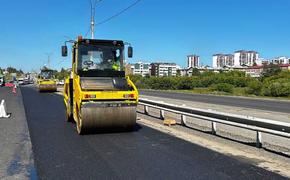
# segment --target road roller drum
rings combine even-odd
[[[57,85],[55,84],[39,84],[38,87],[39,91],[42,92],[53,92],[57,91]]]
[[[104,129],[126,129],[134,127],[136,123],[136,105],[120,104],[109,104],[112,106],[108,106],[108,104],[87,103],[82,106],[80,111],[79,122],[79,133],[87,132],[96,131]]]

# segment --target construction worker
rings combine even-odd
[[[120,70],[120,56],[121,55],[117,56],[117,52],[115,51],[113,51],[114,56],[115,58],[114,57],[115,60],[112,64],[112,69],[116,71]]]

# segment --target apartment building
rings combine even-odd
[[[213,68],[219,68],[230,67],[234,66],[234,55],[230,54],[217,54],[213,55]]]
[[[174,63],[152,63],[151,66],[151,75],[154,76],[158,77],[169,76],[176,76],[177,72],[177,65]]]
[[[188,55],[187,58],[187,67],[189,68],[193,67],[194,68],[199,68],[200,66],[200,57],[196,55]]]
[[[151,68],[150,63],[137,62],[137,63],[131,65],[132,73],[132,74],[137,75],[142,75],[143,77],[151,75],[150,74],[150,70]]]
[[[280,56],[282,57],[278,57],[270,61],[274,64],[290,64],[290,58],[286,58],[288,57]]]
[[[258,52],[254,51],[250,51],[240,50],[241,51],[236,51],[234,54],[234,65],[235,67],[246,66],[253,66],[257,64],[257,60],[259,59],[259,55]]]
[[[223,68],[225,67],[236,68],[248,66],[251,66],[258,65],[256,64],[262,61],[259,61],[259,56],[258,52],[254,51],[250,51],[240,50],[241,51],[237,51],[233,54],[217,54],[213,55],[213,68]]]

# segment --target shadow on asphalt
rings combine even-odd
[[[41,90],[43,91],[38,91],[39,93],[44,94],[54,94],[55,92],[59,92],[57,91],[45,91]]]
[[[136,124],[136,125],[132,127],[118,128],[95,128],[91,130],[86,130],[84,134],[80,134],[83,135],[89,135],[106,134],[115,134],[124,133],[133,132],[137,132],[142,129],[142,128],[143,127],[138,124]],[[74,120],[73,122],[69,122],[67,123],[72,123],[75,127],[76,129],[76,124]]]

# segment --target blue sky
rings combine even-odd
[[[211,65],[212,54],[219,53],[231,53],[236,50],[244,49],[258,51],[262,57],[271,58],[282,55],[290,57],[290,0],[142,0],[139,4],[120,16],[96,28],[96,37],[103,39],[121,39],[131,43],[134,47],[134,57],[130,62],[135,62],[140,60],[149,62],[158,61],[174,62],[182,66],[186,66],[186,55],[191,54],[197,54],[201,56],[201,63]],[[47,59],[46,53],[52,52],[51,66],[56,69],[63,67],[70,67],[70,59],[60,57],[60,47],[67,37],[75,38],[80,34],[85,35],[88,30],[90,13],[89,8],[89,0],[1,0],[0,11],[0,37],[1,41],[0,48],[0,67],[12,66],[29,71],[33,69],[37,70],[46,63]],[[96,6],[96,21],[98,22],[116,13],[131,4],[135,0],[104,0]]]

